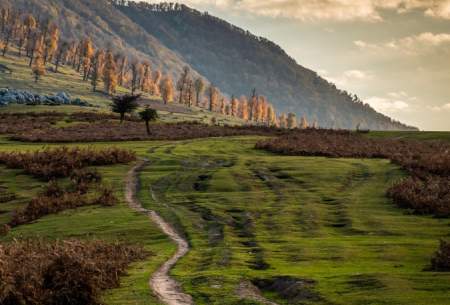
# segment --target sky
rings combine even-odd
[[[362,100],[381,112],[404,123],[418,127],[422,130],[450,130],[450,0],[188,0],[179,2],[222,18],[257,35],[265,37],[278,44],[301,65],[313,70],[342,89],[358,95]],[[150,3],[160,1],[146,0]]]

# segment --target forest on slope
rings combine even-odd
[[[311,121],[317,120],[320,126],[335,128],[347,128],[354,129],[359,123],[363,128],[378,129],[410,129],[410,127],[395,121],[384,115],[379,113],[353,95],[337,89],[335,85],[318,76],[317,73],[301,66],[280,47],[267,39],[259,37],[218,18],[183,5],[167,4],[154,4],[116,1],[117,8],[172,50],[176,51],[182,58],[224,92],[233,95],[247,95],[250,88],[256,88],[258,93],[268,97],[280,111],[291,112],[306,116]]]
[[[149,61],[153,67],[178,78],[187,65],[195,77],[202,76],[230,97],[235,96],[248,95],[254,87],[257,94],[268,97],[279,112],[292,112],[307,118],[309,122],[316,122],[322,127],[354,129],[358,126],[375,130],[403,130],[414,129],[377,112],[354,96],[338,89],[332,84],[321,78],[314,72],[299,65],[278,46],[268,40],[254,35],[206,13],[201,13],[186,6],[164,3],[157,5],[120,1],[96,0],[5,0],[5,3],[19,9],[32,12],[42,18],[50,18],[57,23],[65,39],[77,39],[84,36],[93,38],[97,47],[113,49],[116,53],[123,53],[132,58]]]

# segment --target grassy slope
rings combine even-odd
[[[241,278],[262,278],[279,275],[288,275],[316,280],[318,290],[326,300],[314,304],[426,304],[450,304],[448,300],[450,273],[423,272],[441,237],[448,236],[449,220],[409,215],[394,206],[384,195],[385,189],[395,180],[403,176],[401,171],[384,160],[367,160],[284,157],[253,151],[254,138],[230,140],[215,139],[170,143],[155,150],[151,157],[153,162],[141,176],[143,183],[142,194],[151,208],[157,209],[187,234],[193,249],[177,266],[173,273],[183,283],[183,287],[194,296],[198,304],[239,304],[234,295],[234,289]],[[252,270],[252,263],[263,261],[271,266],[266,270]],[[158,201],[153,201],[145,192],[151,184]],[[255,254],[255,244],[264,254]],[[243,221],[248,217],[252,219],[252,225]],[[224,236],[220,237],[220,227],[223,227]],[[253,242],[253,251],[248,245]]]
[[[28,65],[28,59],[24,58],[20,58],[10,53],[5,57],[0,56],[0,64],[6,65],[14,71],[13,75],[0,73],[0,88],[9,88],[29,90],[36,93],[43,94],[53,94],[63,91],[68,93],[73,98],[79,97],[100,108],[91,108],[72,106],[41,106],[11,105],[7,107],[1,107],[0,112],[56,111],[71,113],[77,111],[109,111],[110,98],[101,93],[96,93],[92,92],[90,82],[83,82],[81,76],[76,71],[69,67],[64,67],[60,68],[60,73],[56,74],[50,71],[37,83],[34,82],[31,70]],[[193,108],[193,111],[189,113],[183,113],[158,111],[162,121],[166,122],[197,121],[207,123],[211,122],[212,117],[216,117],[218,123],[222,124],[239,125],[243,124],[242,120],[212,112],[199,108]],[[128,90],[124,88],[118,88],[118,94],[128,93]],[[152,97],[144,93],[144,97],[150,98]],[[50,68],[49,64],[46,68]]]

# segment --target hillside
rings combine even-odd
[[[266,96],[271,100],[279,111],[294,112],[300,115],[305,115],[311,120],[317,119],[321,126],[337,128],[355,128],[358,123],[366,128],[375,129],[411,129],[405,125],[395,122],[366,105],[347,93],[339,90],[332,84],[320,77],[314,72],[299,65],[278,46],[265,38],[257,37],[248,32],[211,15],[190,8],[184,5],[171,6],[129,2],[128,5],[116,4],[117,8],[172,50],[176,51],[188,63],[222,90],[230,95],[248,95],[251,89],[255,87],[259,94]]]
[[[68,40],[76,40],[89,35],[95,42],[97,47],[112,48],[117,52],[126,54],[130,56],[150,61],[153,67],[176,75],[180,73],[183,67],[187,65],[179,56],[160,43],[155,37],[145,31],[126,16],[110,5],[107,0],[98,0],[94,1],[86,0],[2,0],[2,5],[8,5],[20,9],[25,12],[31,12],[42,19],[49,18],[58,24],[64,38]]]
[[[127,54],[131,58],[150,61],[154,68],[177,77],[185,66],[190,66],[194,76],[200,75],[216,86],[224,93],[230,96],[249,95],[252,89],[256,89],[258,94],[266,96],[274,105],[278,112],[293,112],[300,116],[305,115],[310,122],[317,121],[321,127],[342,128],[355,128],[358,124],[363,128],[369,128],[373,130],[408,130],[413,128],[394,121],[364,104],[354,97],[337,89],[334,85],[321,78],[314,72],[299,65],[278,46],[267,39],[257,37],[218,18],[197,11],[182,5],[175,6],[166,4],[154,5],[121,1],[97,0],[6,0],[1,3],[8,4],[24,11],[31,11],[42,19],[49,17],[58,24],[65,39],[78,39],[85,36],[91,36],[97,47],[113,48],[115,52]]]
[[[79,73],[69,67],[61,67],[59,73],[54,73],[49,70],[43,78],[37,83],[33,82],[33,77],[28,66],[28,61],[24,57],[20,58],[11,54],[5,57],[0,57],[0,64],[9,67],[14,72],[11,74],[0,73],[0,88],[12,88],[25,90],[38,94],[54,94],[58,92],[64,92],[74,98],[79,98],[95,106],[95,108],[89,107],[67,106],[40,106],[18,105],[13,104],[6,107],[0,107],[0,114],[7,112],[11,113],[18,112],[38,112],[55,111],[69,113],[82,111],[97,112],[109,112],[111,100],[110,97],[100,92],[93,92],[90,84],[82,80]],[[228,116],[217,113],[213,113],[201,108],[195,107],[189,108],[183,105],[164,105],[160,98],[144,94],[142,104],[149,105],[158,111],[161,122],[199,122],[209,124],[214,119],[218,125],[241,125],[245,123],[238,118]],[[128,89],[118,87],[118,93],[122,94],[129,93]]]

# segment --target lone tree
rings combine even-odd
[[[133,112],[138,106],[137,100],[140,98],[140,95],[131,95],[125,94],[127,95],[113,97],[112,101],[113,101],[111,108],[113,112],[120,114],[120,123],[122,123],[125,117],[125,114]]]
[[[151,108],[148,107],[143,110],[144,111],[139,112],[140,118],[145,122],[146,126],[146,130],[148,135],[150,135],[150,131],[149,122],[152,121],[156,120],[158,117],[157,111]]]

